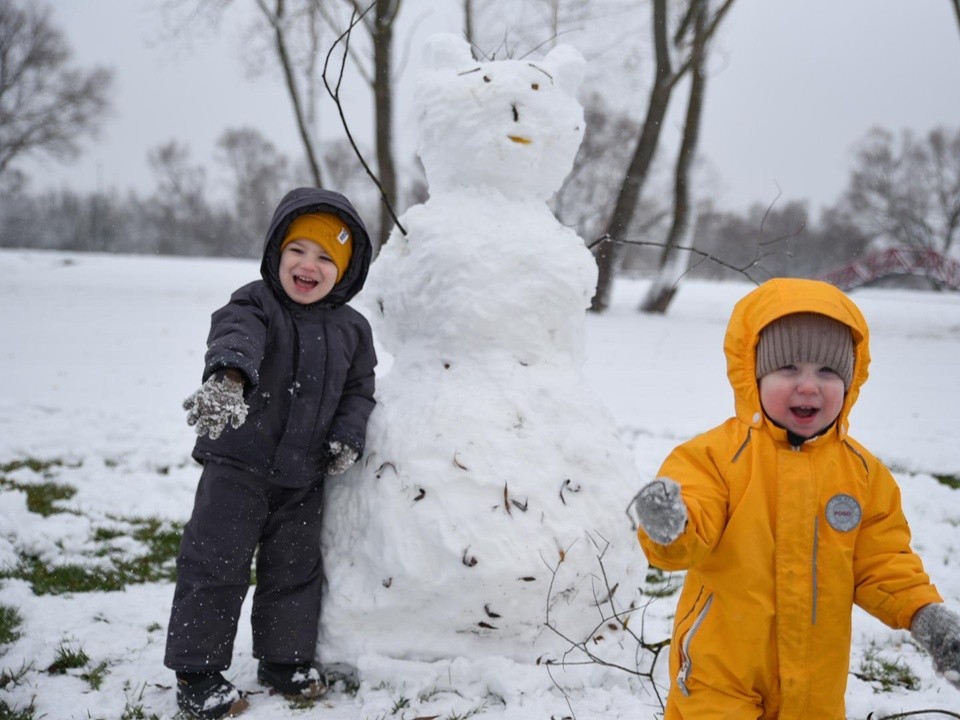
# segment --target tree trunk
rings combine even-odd
[[[599,271],[597,288],[589,310],[599,313],[607,308],[620,253],[617,240],[622,240],[622,234],[628,230],[632,221],[659,142],[661,128],[674,87],[692,66],[692,54],[675,69],[671,68],[667,11],[667,0],[653,0],[653,29],[656,63],[656,73],[641,134],[617,198],[614,210],[602,236],[611,239],[601,244],[597,256]],[[735,0],[721,0],[718,11],[710,18],[704,6],[700,43],[704,48]],[[690,23],[701,0],[691,0],[674,36],[674,43],[679,44],[689,30]]]
[[[602,235],[612,238],[622,237],[633,219],[658,145],[663,122],[676,81],[671,65],[668,43],[667,12],[667,0],[653,0],[653,26],[656,54],[655,80],[650,92],[646,115],[637,144],[620,188],[612,214]],[[616,242],[602,242],[597,256],[599,274],[596,292],[591,302],[590,311],[601,312],[608,308],[617,265],[621,252]]]
[[[384,201],[393,208],[397,208],[397,182],[394,155],[392,125],[392,47],[394,22],[401,3],[397,0],[376,0],[376,16],[371,29],[374,52],[374,84],[376,149],[379,175]],[[381,204],[379,233],[378,238],[380,247],[386,243],[393,226],[393,217],[387,208]]]
[[[680,247],[681,241],[686,240],[691,244],[693,223],[691,215],[692,202],[689,178],[690,168],[695,157],[698,143],[706,81],[705,70],[706,47],[707,41],[706,28],[709,0],[695,0],[698,5],[694,19],[695,31],[691,60],[691,84],[683,136],[675,170],[674,197],[674,218],[660,260],[658,278],[653,282],[639,309],[643,312],[664,314],[676,292],[676,284],[685,272],[689,262],[689,254]]]
[[[474,44],[474,11],[473,0],[463,0],[464,24],[464,31],[465,39],[471,47],[471,51],[473,52]]]

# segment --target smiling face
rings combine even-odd
[[[301,305],[309,305],[322,299],[330,292],[336,283],[338,271],[337,267],[328,254],[315,242],[304,239],[290,241],[280,254],[279,277],[282,288],[290,299]]]
[[[540,60],[505,60],[478,62],[471,57],[469,44],[454,36],[435,36],[428,42],[426,67],[419,79],[415,100],[418,118],[418,149],[432,194],[460,187],[491,187],[512,198],[549,198],[561,185],[571,168],[584,131],[583,111],[575,96],[585,63],[578,51],[560,45]]]
[[[782,367],[766,374],[758,380],[761,404],[767,416],[777,424],[798,435],[807,438],[815,436],[835,421],[841,411],[845,393],[844,382],[833,369],[807,361]]]

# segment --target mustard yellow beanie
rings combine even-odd
[[[843,379],[845,389],[849,388],[852,378],[854,359],[853,339],[849,328],[844,324],[818,313],[804,312],[787,315],[769,324],[761,330],[756,351],[756,375],[758,379],[770,372],[785,366],[801,362],[810,362],[831,368]]]
[[[337,268],[338,272],[336,281],[339,282],[348,267],[352,253],[352,236],[349,229],[339,216],[332,213],[315,213],[297,216],[290,225],[281,244],[280,251],[284,250],[289,243],[295,240],[308,240],[317,244],[330,256]]]

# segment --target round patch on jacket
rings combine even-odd
[[[825,513],[828,524],[837,531],[844,532],[850,531],[859,525],[862,515],[860,504],[854,497],[846,494],[836,494],[826,504]]]

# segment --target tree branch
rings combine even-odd
[[[274,30],[274,37],[277,53],[294,109],[295,118],[300,136],[304,146],[313,179],[317,187],[322,186],[322,178],[314,147],[313,140],[310,135],[305,118],[299,91],[297,87],[292,64],[286,44],[282,21],[284,13],[284,0],[276,0],[275,12],[271,12],[263,0],[256,0],[257,5],[268,22]]]
[[[603,596],[598,596],[597,585],[593,586],[594,604],[598,612],[598,620],[582,640],[572,638],[555,625],[549,613],[553,602],[553,591],[556,580],[569,548],[561,554],[561,558],[554,567],[541,557],[551,574],[546,603],[545,627],[567,643],[569,647],[564,652],[560,660],[547,659],[544,663],[553,683],[570,703],[566,693],[553,676],[551,668],[554,664],[566,667],[596,665],[621,671],[648,680],[662,709],[665,701],[652,677],[663,649],[670,645],[669,639],[651,643],[645,640],[643,630],[646,612],[654,600],[641,607],[641,632],[638,636],[630,627],[630,618],[639,609],[632,605],[626,610],[618,609],[615,600],[616,584],[611,586],[603,560],[610,543],[601,537],[602,544],[590,536],[596,550]],[[632,668],[606,659],[591,648],[590,643],[594,642],[605,629],[623,631],[637,643],[637,666]],[[644,655],[649,656],[649,669],[641,670],[640,657]],[[571,659],[572,653],[579,653],[584,659]]]
[[[773,252],[761,253],[760,247],[785,240],[797,236],[803,229],[802,225],[797,231],[787,236],[783,236],[759,243],[756,255],[749,263],[741,266],[734,265],[714,255],[692,247],[676,246],[674,250],[689,252],[701,258],[699,262],[687,269],[687,273],[705,261],[710,261],[720,266],[739,273],[755,284],[760,283],[748,272],[752,269],[758,267],[765,258],[777,254]],[[664,249],[666,245],[662,242],[615,238],[608,233],[596,239],[587,245],[589,250],[603,243],[608,243],[641,247],[652,247]]]
[[[340,119],[349,142],[366,173],[372,179],[379,191],[383,202],[393,221],[404,236],[408,234],[400,222],[379,179],[372,170],[359,149],[350,129],[340,97],[340,91],[346,64],[346,59],[349,49],[349,39],[353,29],[374,6],[375,2],[369,5],[359,14],[354,13],[346,30],[335,40],[327,54],[324,64],[322,75],[325,88],[336,105]],[[328,75],[328,68],[332,54],[337,46],[342,41],[344,48],[335,85],[332,88]]]

